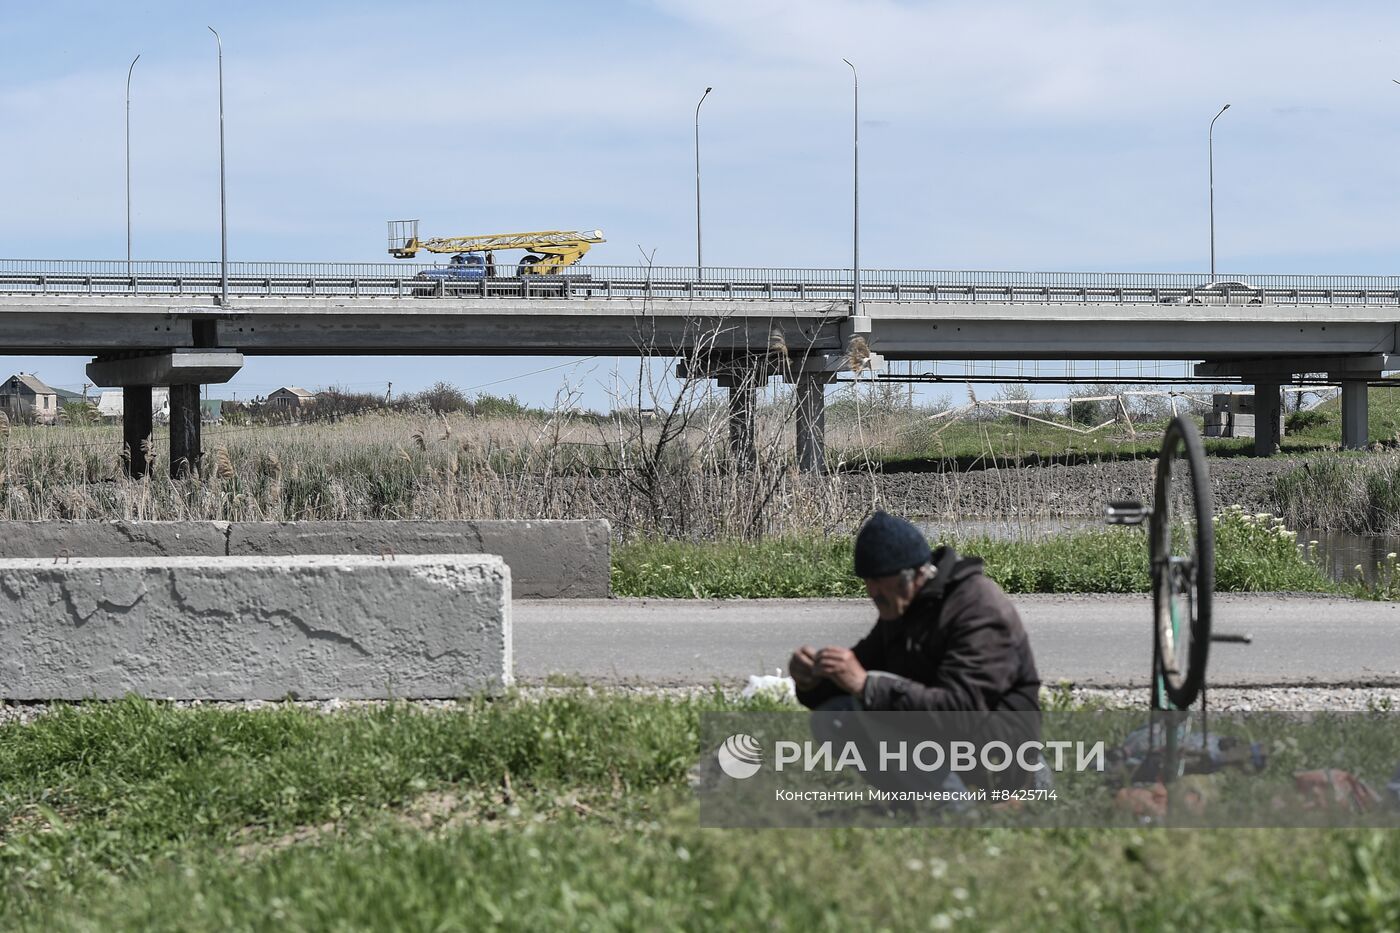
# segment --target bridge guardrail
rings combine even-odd
[[[229,291],[235,296],[330,297],[420,297],[640,298],[849,300],[853,289],[851,269],[710,268],[668,267],[574,266],[560,276],[508,277],[455,281],[415,280],[416,273],[441,265],[380,263],[229,263]],[[942,301],[1010,301],[1132,304],[1181,301],[1212,282],[1207,274],[950,271],[946,270],[862,270],[862,296],[869,300]],[[217,262],[133,261],[130,275],[123,260],[0,260],[0,294],[213,295],[221,290],[220,270]],[[1247,282],[1263,301],[1277,303],[1400,305],[1400,276],[1229,275],[1217,280]],[[1243,304],[1247,299],[1237,294],[1228,303]],[[1206,304],[1222,304],[1218,296]]]

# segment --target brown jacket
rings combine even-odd
[[[959,559],[953,548],[944,546],[933,553],[936,575],[926,583],[902,618],[879,622],[852,650],[869,674],[860,701],[866,710],[919,711],[1038,711],[1040,680],[1026,633],[1014,607],[998,585],[984,575],[981,558]],[[812,709],[842,693],[831,681],[823,681],[810,690],[797,691],[798,700]]]

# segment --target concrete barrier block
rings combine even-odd
[[[198,522],[79,521],[50,520],[46,521],[7,521],[0,524],[0,558],[53,558],[57,556],[90,557],[192,556],[221,556],[226,554],[228,523],[204,521]]]
[[[1213,410],[1227,412],[1235,414],[1244,414],[1253,415],[1255,411],[1255,398],[1253,393],[1215,393],[1213,397]]]
[[[227,700],[299,698],[442,698],[502,689],[513,681],[509,567],[493,555],[402,556],[392,559],[345,554],[339,556],[93,558],[0,560],[0,697],[16,700],[114,698],[130,693],[156,698]]]
[[[607,597],[610,584],[610,549],[609,524],[602,520],[448,521],[385,521],[238,522],[230,526],[228,552],[232,556],[317,554],[360,554],[378,557],[383,554],[482,553],[500,555],[510,567],[514,598]]]

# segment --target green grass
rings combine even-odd
[[[1113,426],[1089,435],[1080,435],[1059,427],[1008,417],[985,421],[961,420],[943,427],[941,422],[926,423],[927,427],[871,433],[879,442],[870,455],[886,469],[906,469],[935,464],[955,464],[965,468],[990,462],[1012,465],[1050,460],[1069,463],[1105,459],[1156,458],[1166,420],[1140,420],[1134,423],[1139,436],[1131,436],[1123,426]],[[1308,411],[1285,416],[1290,420],[1282,445],[1284,452],[1300,453],[1339,448],[1341,440],[1340,398],[1333,398]],[[1378,387],[1369,390],[1369,435],[1373,442],[1400,442],[1400,388]],[[1203,438],[1208,455],[1217,457],[1252,456],[1252,438]],[[842,450],[833,444],[834,456],[849,463],[860,462],[865,455],[858,449]],[[1062,409],[1048,419],[1069,425]],[[829,409],[828,422],[836,420]]]
[[[0,732],[0,925],[13,929],[153,930],[750,929],[804,930],[989,928],[994,929],[1383,929],[1400,925],[1400,836],[1377,831],[1222,831],[942,829],[702,830],[684,774],[694,760],[700,711],[733,707],[719,698],[683,700],[567,696],[540,701],[511,698],[444,712],[398,707],[324,715],[289,707],[250,712],[180,709],[133,700],[64,711]]]
[[[1012,466],[1047,462],[1074,463],[1103,460],[1156,458],[1166,421],[1138,423],[1138,436],[1130,436],[1115,428],[1083,436],[1060,428],[1008,418],[982,422],[965,421],[953,423],[934,435],[935,426],[905,431],[869,452],[868,457],[887,470],[905,470],[931,467],[970,469],[993,463]],[[1252,439],[1204,438],[1208,456],[1243,456],[1253,453]],[[832,456],[849,464],[862,463],[867,455],[858,449],[843,450],[833,445]],[[1284,446],[1314,449],[1321,443],[1311,438]]]
[[[1400,387],[1373,387],[1368,390],[1368,434],[1372,441],[1383,441],[1394,442],[1400,438]],[[1341,438],[1341,403],[1339,397],[1324,402],[1312,410],[1317,416],[1306,419],[1309,423],[1292,434],[1298,444],[1308,443],[1331,445],[1339,445]]]
[[[768,540],[755,543],[700,543],[669,541],[642,541],[617,546],[613,556],[612,589],[617,596],[687,598],[779,598],[865,596],[863,584],[852,574],[852,538],[844,537]],[[1146,592],[1150,587],[1146,535],[1141,528],[1109,528],[1026,540],[974,538],[952,542],[960,552],[985,558],[988,574],[1010,593]],[[1336,591],[1338,587],[1302,555],[1292,535],[1280,533],[1276,520],[1257,518],[1232,509],[1222,514],[1217,527],[1216,587],[1218,591]]]
[[[1280,506],[1289,519],[1304,527],[1326,528],[1357,534],[1400,534],[1400,458],[1392,453],[1368,454],[1347,452],[1316,457],[1275,479],[1275,490]]]

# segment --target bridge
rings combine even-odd
[[[1016,273],[901,270],[863,270],[860,308],[855,307],[851,270],[664,267],[571,267],[568,275],[428,281],[414,278],[428,266],[385,263],[347,264],[229,263],[226,278],[218,263],[0,260],[0,353],[90,355],[89,376],[99,385],[122,387],[126,396],[124,442],[134,451],[150,433],[150,387],[171,386],[171,468],[178,473],[200,462],[198,386],[231,380],[247,355],[299,354],[646,355],[679,357],[683,375],[715,379],[730,392],[731,439],[740,457],[750,457],[756,389],[774,376],[796,384],[798,463],[806,470],[822,468],[824,388],[843,372],[877,370],[892,360],[1198,360],[1196,376],[1256,387],[1256,453],[1276,452],[1283,427],[1279,387],[1312,373],[1342,385],[1343,445],[1356,448],[1367,444],[1366,389],[1400,364],[1400,276],[1230,276],[1246,284],[1213,286],[1206,275],[1106,273]],[[145,468],[130,457],[134,475]]]

